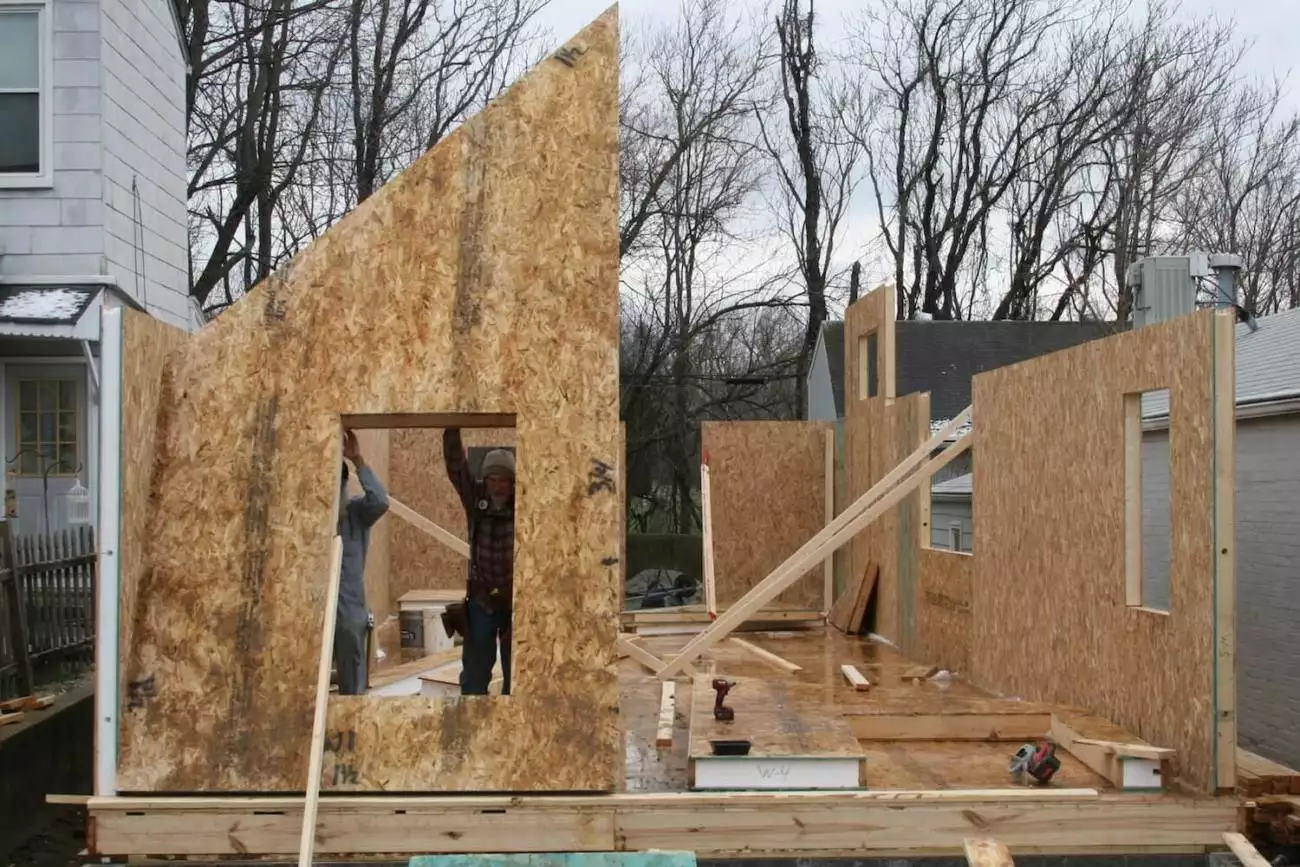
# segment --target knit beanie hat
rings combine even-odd
[[[489,474],[494,471],[507,474],[513,479],[515,475],[515,458],[510,452],[503,449],[494,449],[485,456],[482,465],[482,474],[485,478]]]

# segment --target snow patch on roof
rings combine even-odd
[[[80,316],[88,302],[99,288],[25,287],[4,292],[0,297],[0,320],[35,320],[72,322]]]
[[[930,424],[930,434],[936,434],[952,422],[951,418],[932,421]],[[953,437],[959,437],[967,433],[971,430],[971,421],[968,419],[954,432]]]

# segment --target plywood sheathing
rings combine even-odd
[[[975,682],[1006,694],[1085,708],[1162,747],[1174,748],[1183,780],[1203,791],[1216,787],[1215,713],[1234,715],[1232,701],[1215,702],[1214,481],[1215,445],[1213,311],[1204,311],[976,376],[973,387],[977,436],[973,509],[977,519],[970,675]],[[1171,401],[1171,606],[1168,615],[1125,606],[1124,441],[1123,394],[1168,387]]]
[[[972,584],[975,574],[975,561],[973,555],[920,547],[918,543],[916,553],[918,568],[916,643],[910,650],[917,658],[929,660],[950,671],[966,673],[970,665]]]
[[[185,332],[141,312],[126,308],[122,310],[121,496],[124,507],[121,514],[119,550],[119,645],[121,651],[119,671],[119,713],[124,715],[154,688],[144,678],[131,682],[131,652],[137,635],[145,626],[140,622],[148,608],[139,602],[156,594],[148,564],[148,546],[154,530],[150,523],[159,517],[152,508],[156,470],[168,463],[167,444],[164,438],[166,419],[176,397],[173,391],[175,353],[187,336]]]
[[[832,425],[821,422],[785,421],[745,421],[741,422],[704,422],[701,426],[701,449],[709,459],[715,580],[719,610],[729,608],[825,526],[825,442]],[[770,603],[816,610],[824,609],[824,571],[820,563]]]
[[[614,659],[618,597],[618,311],[617,284],[618,12],[613,9],[398,176],[211,325],[191,337],[174,365],[174,398],[164,408],[166,455],[156,475],[147,569],[153,577],[133,645],[130,679],[154,678],[155,693],[122,718],[119,780],[122,791],[301,791],[306,779],[314,663],[319,646],[340,452],[340,414],[515,413],[519,448],[513,696],[465,699],[332,697],[329,710],[324,789],[409,791],[613,789],[620,775]],[[124,510],[150,508],[137,498],[126,498]]]
[[[845,418],[847,497],[850,502],[868,491],[929,438],[929,394],[914,394],[895,399],[893,374],[894,312],[892,289],[883,286],[857,301],[845,311]],[[917,566],[909,545],[899,541],[915,537],[921,520],[921,496],[928,491],[929,483],[923,483],[920,491],[912,493],[858,534],[849,545],[849,575],[865,575],[870,563],[878,568],[874,622],[866,626],[907,647],[916,622]],[[877,397],[863,397],[861,351],[867,347],[866,336],[876,334],[877,368]]]
[[[443,429],[410,429],[390,431],[391,478],[386,480],[392,495],[418,513],[463,539],[467,539],[467,523],[464,509],[446,473],[442,447]],[[389,531],[391,535],[390,595],[394,602],[411,590],[435,589],[464,590],[467,577],[467,561],[442,543],[403,521],[391,521]],[[462,442],[466,448],[508,448],[518,445],[514,428],[462,429]]]

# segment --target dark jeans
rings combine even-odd
[[[472,599],[466,603],[468,633],[463,641],[461,683],[462,695],[487,695],[497,655],[497,645],[499,638],[503,676],[503,695],[510,694],[511,674],[511,613],[507,611],[490,612],[479,602]]]
[[[338,673],[339,695],[362,695],[366,693],[368,677],[367,664],[367,621],[355,623],[340,618],[336,623],[334,639],[334,658]]]

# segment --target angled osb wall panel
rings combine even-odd
[[[701,446],[709,461],[715,573],[718,606],[724,609],[737,601],[825,526],[825,445],[830,423],[795,421],[745,421],[741,422],[704,422],[701,427]],[[824,606],[824,568],[819,564],[771,602],[775,605],[821,610]]]
[[[618,779],[617,681],[613,672],[618,566],[617,236],[618,12],[613,9],[430,151],[210,326],[191,337],[176,366],[175,399],[165,411],[167,458],[157,472],[149,562],[152,584],[130,652],[131,677],[154,677],[155,693],[122,719],[121,790],[257,791],[302,789],[305,783],[339,466],[341,413],[515,413],[519,448],[513,696],[467,699],[332,697],[328,709],[326,789],[406,791],[491,790],[611,790]]]
[[[156,468],[168,463],[163,436],[164,412],[174,403],[172,362],[175,350],[184,345],[187,333],[133,309],[122,309],[121,501],[122,505],[119,550],[119,648],[130,648],[140,627],[138,623],[144,609],[137,601],[152,594],[147,565],[147,548],[151,533],[151,501]],[[119,665],[119,713],[123,714],[150,691],[150,684],[142,681],[131,686],[125,653]]]
[[[1214,440],[1212,312],[1206,311],[976,376],[974,382],[976,449],[973,508],[978,522],[971,675],[979,684],[1028,699],[1081,706],[1159,745],[1176,749],[1181,772],[1188,782],[1202,790],[1214,787],[1215,680],[1214,675]],[[1124,393],[1167,388],[1171,390],[1171,608],[1167,615],[1128,607],[1125,603],[1125,524]]]
[[[391,492],[393,496],[420,514],[463,539],[467,538],[467,524],[464,509],[446,474],[442,453],[442,429],[410,429],[390,431]],[[395,611],[398,599],[408,591],[424,589],[459,590],[466,586],[467,560],[442,543],[402,520],[390,521],[391,546],[389,591]],[[516,447],[515,430],[508,428],[462,430],[462,438],[465,448]]]
[[[904,652],[918,659],[964,675],[969,671],[971,639],[971,612],[975,556],[917,546],[918,580],[916,638],[913,647],[903,647]]]

